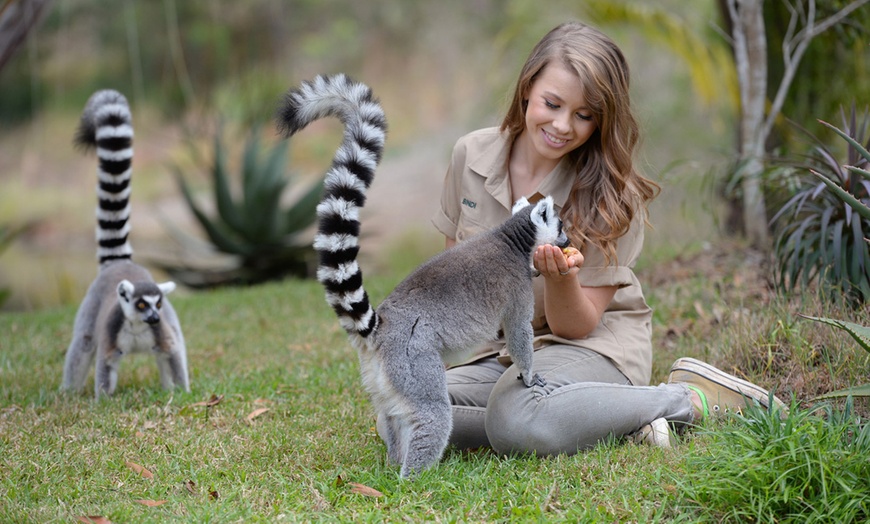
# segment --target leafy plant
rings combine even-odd
[[[867,241],[870,230],[870,174],[867,169],[870,164],[870,140],[866,139],[870,117],[866,110],[859,125],[854,104],[849,119],[843,113],[843,130],[822,121],[847,142],[847,161],[841,165],[834,153],[818,138],[810,135],[816,143],[806,169],[802,169],[795,193],[772,218],[778,229],[775,243],[776,277],[778,285],[787,292],[816,282],[823,297],[833,301],[841,301],[853,307],[865,303],[870,297],[870,246]]]
[[[858,343],[861,348],[870,353],[870,327],[835,319],[816,317],[801,315],[805,318],[833,326],[846,332]],[[844,397],[849,395],[870,397],[870,383],[821,395],[819,398]]]
[[[308,240],[302,237],[302,233],[314,222],[322,190],[322,180],[318,181],[302,192],[300,197],[289,207],[282,207],[282,195],[291,180],[284,175],[288,145],[286,140],[279,142],[262,159],[258,127],[253,127],[246,140],[242,157],[241,172],[238,177],[232,177],[229,172],[226,150],[219,129],[214,138],[214,155],[211,171],[215,216],[211,217],[197,204],[192,191],[180,169],[175,169],[177,181],[187,204],[206,234],[214,250],[232,256],[231,266],[227,268],[193,267],[189,264],[177,265],[157,263],[172,276],[188,286],[198,288],[232,284],[255,284],[288,276],[310,277],[315,253]],[[240,178],[240,195],[235,197],[230,183],[232,178]]]
[[[841,409],[824,403],[808,410],[799,409],[794,403],[785,418],[772,402],[769,409],[753,406],[748,407],[742,416],[734,415],[725,424],[703,429],[697,433],[709,439],[703,452],[689,454],[686,468],[674,480],[695,509],[713,522],[765,522],[792,523],[863,522],[870,518],[870,460],[870,424],[856,416],[852,398],[848,398]]]

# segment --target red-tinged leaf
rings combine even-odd
[[[375,489],[358,483],[351,482],[347,484],[351,485],[351,493],[359,494],[370,497],[375,497],[375,498],[383,496],[383,493]]]
[[[209,495],[212,500],[218,500],[219,498],[219,494],[217,490],[212,490],[214,489],[210,490],[209,491]]]
[[[266,412],[270,411],[270,409],[268,408],[258,408],[253,411],[247,415],[246,420],[251,421]]]
[[[189,480],[184,483],[184,485],[186,489],[190,494],[195,495],[197,494],[196,485],[192,480]]]
[[[136,500],[137,503],[150,507],[154,507],[162,505],[166,503],[168,501],[164,500]]]
[[[108,518],[101,516],[79,516],[75,518],[84,524],[113,524]]]
[[[149,479],[153,479],[153,473],[148,470],[142,466],[132,462],[126,460],[125,464],[128,468],[135,472],[139,474],[143,477]]]
[[[201,406],[212,407],[217,405],[221,402],[224,397],[223,395],[217,395],[213,394],[208,401],[203,401],[194,403],[189,405],[189,407],[194,407]]]

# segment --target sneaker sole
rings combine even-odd
[[[755,400],[765,408],[769,408],[769,392],[756,385],[728,374],[710,365],[692,358],[686,357],[677,360],[671,368],[671,374],[675,371],[681,371],[690,372],[712,381],[722,386],[745,395],[747,397]],[[774,400],[779,408],[786,408],[785,404],[774,395]]]

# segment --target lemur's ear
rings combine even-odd
[[[534,208],[533,213],[542,218],[543,222],[547,223],[554,214],[554,209],[553,200],[551,196],[547,196],[547,197],[539,201]]]
[[[119,297],[125,301],[130,303],[134,289],[134,287],[132,283],[125,279],[120,282],[117,287],[117,292]]]
[[[172,281],[168,281],[164,283],[158,284],[158,287],[165,296],[170,293],[176,289],[176,284]]]
[[[530,204],[526,197],[522,197],[513,205],[512,210],[512,214],[515,214],[522,209],[526,207]]]

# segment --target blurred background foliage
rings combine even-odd
[[[650,260],[698,248],[726,231],[720,190],[734,166],[736,88],[722,0],[645,2],[637,0],[549,0],[544,9],[537,0],[450,0],[443,2],[324,0],[198,0],[44,0],[44,15],[0,71],[0,225],[38,220],[40,225],[22,235],[0,258],[0,287],[12,288],[6,307],[25,309],[77,301],[95,272],[93,253],[94,159],[77,156],[69,145],[77,116],[89,94],[108,86],[126,94],[133,109],[136,138],[133,185],[132,240],[138,261],[172,249],[165,224],[196,231],[197,226],[170,174],[177,165],[207,213],[215,209],[208,200],[210,164],[198,162],[187,146],[192,142],[206,152],[211,147],[218,119],[225,121],[229,169],[238,173],[246,134],[255,123],[269,121],[280,94],[301,80],[322,73],[345,72],[371,85],[383,102],[391,125],[381,184],[376,182],[368,219],[374,236],[424,246],[416,259],[440,250],[444,243],[428,224],[453,141],[473,128],[496,124],[517,72],[532,45],[551,27],[569,18],[590,22],[610,34],[625,51],[632,66],[634,103],[646,135],[639,160],[642,168],[667,189],[653,207],[654,229],[647,238]],[[819,36],[811,44],[782,114],[818,136],[826,136],[815,120],[835,120],[841,106],[870,101],[869,9],[861,9],[840,26]],[[295,141],[289,154],[291,170],[309,174],[302,185],[318,179],[337,144],[337,125],[323,122]],[[772,86],[777,82],[778,43],[789,17],[782,1],[765,1]],[[804,147],[784,119],[773,140],[777,155]],[[426,193],[410,205],[386,189],[390,170],[413,171],[398,179],[407,193]],[[380,243],[368,253],[383,271],[411,264],[388,260],[396,251]],[[844,0],[820,2],[819,10],[835,10]],[[389,218],[407,204],[413,217]],[[2,7],[25,6],[33,0],[7,0]],[[276,138],[272,132],[263,131],[265,148]]]

